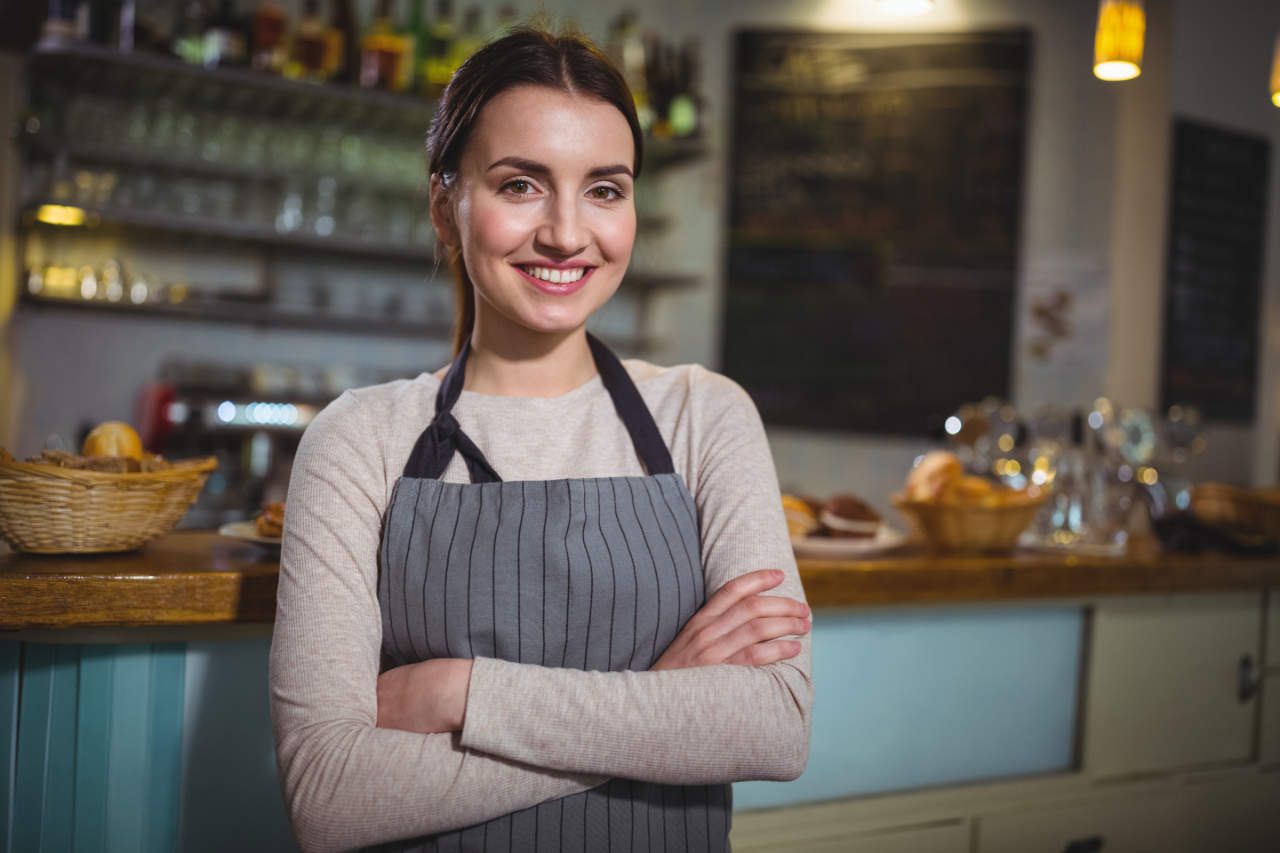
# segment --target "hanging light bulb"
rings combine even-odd
[[[1108,81],[1118,81],[1136,78],[1141,72],[1145,26],[1145,14],[1140,0],[1101,0],[1095,39],[1095,57],[1094,74],[1100,79]]]
[[[1280,107],[1280,34],[1278,34],[1274,51],[1270,80],[1270,92],[1272,101],[1275,106]]]

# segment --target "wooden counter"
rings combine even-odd
[[[0,554],[0,630],[110,626],[188,625],[211,623],[266,622],[274,619],[279,554],[211,532],[176,532],[152,541],[136,552],[100,555],[37,555],[14,553]]]
[[[184,625],[267,622],[273,619],[278,570],[278,554],[208,532],[178,532],[154,541],[137,552],[113,555],[52,556],[0,553],[0,630],[110,626]],[[811,604],[818,607],[926,603],[946,603],[1214,591],[1280,586],[1280,558],[1245,558],[1220,555],[1123,558],[1020,554],[1003,557],[932,557],[921,552],[906,551],[875,560],[859,562],[800,560],[800,571]]]

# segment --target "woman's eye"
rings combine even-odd
[[[592,188],[590,191],[591,196],[597,200],[607,201],[623,198],[622,194],[618,189],[608,186],[598,186]]]
[[[530,182],[523,180],[513,180],[504,185],[503,190],[519,195],[528,194],[532,188]]]

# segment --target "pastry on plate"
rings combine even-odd
[[[285,502],[268,502],[263,505],[263,512],[254,521],[255,531],[259,536],[277,538],[282,536],[285,506]]]
[[[808,536],[818,531],[820,526],[817,513],[809,501],[801,497],[790,494],[783,494],[781,498],[789,534],[791,536]]]
[[[833,538],[870,538],[876,536],[880,528],[881,518],[873,508],[857,496],[849,494],[840,494],[832,497],[824,503],[818,520]]]

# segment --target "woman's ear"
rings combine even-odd
[[[431,176],[429,194],[429,207],[430,217],[436,232],[438,241],[445,246],[454,247],[458,245],[458,237],[450,191],[445,185],[440,174],[436,173]]]

